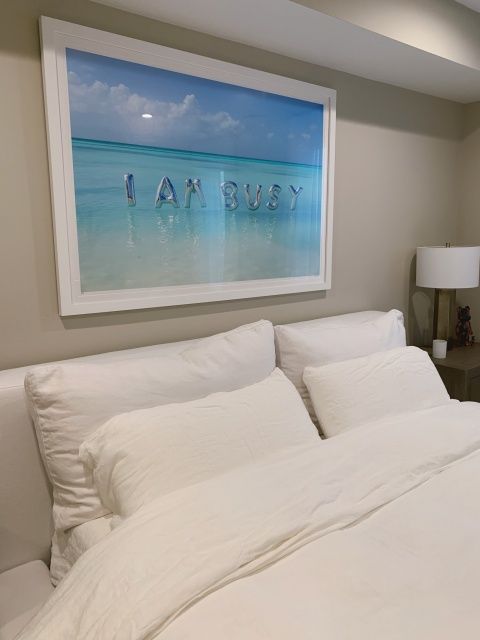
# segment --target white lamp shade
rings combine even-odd
[[[440,289],[452,289],[471,288],[479,286],[480,262],[480,247],[421,247],[417,248],[416,282],[417,286]]]

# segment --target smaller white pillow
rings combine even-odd
[[[275,325],[275,335],[277,354],[277,364],[296,387],[302,397],[313,420],[315,420],[315,414],[306,388],[302,378],[305,367],[325,365],[331,363],[369,355],[378,352],[406,346],[406,339],[402,313],[394,309],[387,312],[368,311],[354,313],[285,325]]]
[[[215,393],[202,399],[129,412],[113,417],[89,437],[80,447],[80,456],[85,465],[93,474],[93,479],[103,503],[107,509],[122,517],[127,517],[144,504],[162,495],[208,479],[241,465],[253,462],[286,448],[310,443],[314,445],[321,443],[317,430],[311,421],[300,397],[293,386],[280,370],[276,369],[270,376],[261,382],[236,391]]]
[[[317,417],[326,436],[330,437],[353,427],[405,412],[426,409],[449,403],[450,399],[447,391],[436,369],[427,353],[416,347],[406,347],[373,354],[368,356],[318,367],[306,367],[303,378],[309,392]]]

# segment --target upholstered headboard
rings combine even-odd
[[[36,559],[49,560],[51,537],[51,505],[50,488],[37,445],[35,432],[26,407],[23,381],[26,369],[16,369],[0,373],[0,572],[28,561]]]

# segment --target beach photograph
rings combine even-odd
[[[320,274],[324,105],[72,49],[66,51],[81,288],[83,293],[171,286],[313,276]]]

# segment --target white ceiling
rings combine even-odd
[[[465,103],[480,100],[480,69],[473,69],[394,40],[287,0],[182,0],[96,0],[101,3],[166,22],[323,66],[332,68],[375,80]],[[480,4],[480,0],[468,0],[469,4]]]
[[[480,12],[480,0],[454,0],[458,3],[466,6],[478,12]]]

